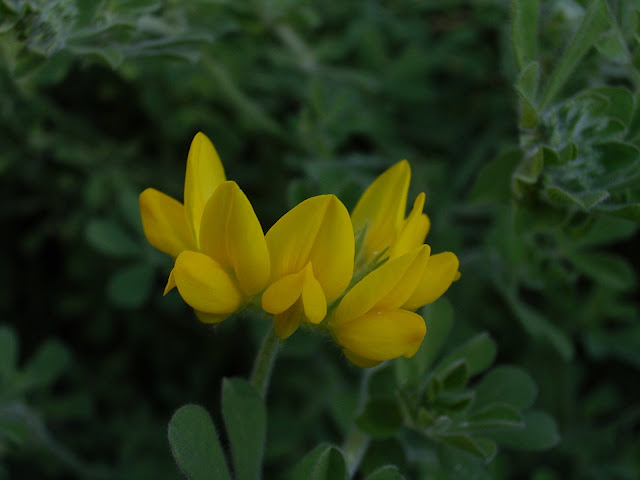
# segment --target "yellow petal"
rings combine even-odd
[[[430,222],[427,216],[422,212],[424,207],[425,197],[425,193],[420,193],[416,199],[411,213],[405,221],[399,235],[388,252],[391,259],[396,258],[418,247],[424,243],[427,234],[430,227]]]
[[[325,318],[327,311],[327,303],[325,295],[319,282],[314,275],[311,262],[310,262],[303,272],[304,278],[302,292],[302,300],[304,313],[307,320],[314,324],[318,324]]]
[[[366,227],[366,233],[363,245],[365,258],[370,258],[381,252],[393,242],[398,234],[404,220],[406,208],[407,196],[411,174],[409,164],[406,160],[402,160],[381,174],[365,191],[355,207],[351,216],[355,233]]]
[[[331,302],[340,296],[350,283],[353,274],[355,245],[353,230],[349,214],[346,208],[337,197],[330,195],[328,205],[323,220],[319,229],[309,256],[309,260],[313,265],[313,275],[321,286],[326,298],[326,302]]]
[[[298,328],[303,318],[302,303],[297,301],[293,306],[281,314],[275,315],[274,320],[274,329],[279,338],[283,340],[292,335]]]
[[[200,247],[202,252],[208,255],[223,266],[232,268],[245,295],[250,296],[255,295],[263,289],[269,280],[269,254],[263,231],[251,204],[246,196],[234,181],[224,181],[210,197],[205,206],[200,229]]]
[[[214,324],[219,323],[226,319],[230,314],[214,314],[202,312],[194,310],[194,312],[199,320],[203,323],[210,324]]]
[[[291,210],[276,222],[265,236],[271,259],[271,282],[284,276],[301,271],[311,261],[314,265],[314,275],[322,287],[328,301],[337,298],[349,284],[353,271],[354,240],[347,209],[334,195],[322,195],[305,200]]]
[[[169,275],[169,277],[163,293],[163,297],[165,295],[174,288],[176,287],[175,279],[174,270],[172,269]]]
[[[332,323],[336,325],[349,322],[367,313],[376,306],[390,308],[397,308],[409,298],[419,279],[416,274],[420,275],[425,267],[426,258],[429,254],[428,246],[425,245],[398,258],[389,260],[381,266],[366,276],[355,285],[351,289],[344,297],[338,306]],[[415,272],[410,270],[417,269]]]
[[[298,299],[302,293],[303,283],[303,279],[302,272],[285,276],[275,282],[268,287],[262,296],[262,308],[267,312],[273,314],[280,314],[290,308]]]
[[[382,363],[379,361],[372,360],[361,357],[346,349],[343,349],[343,352],[348,360],[352,363],[359,367],[364,368],[370,368]]]
[[[177,257],[174,269],[175,281],[179,292],[186,303],[196,310],[206,313],[215,314],[229,314],[239,309],[245,303],[241,292],[226,271],[216,262],[206,255],[198,252],[185,251]]]
[[[444,252],[430,257],[422,277],[418,286],[407,302],[402,307],[408,310],[415,310],[425,305],[433,302],[445,293],[458,274],[459,261],[455,254],[451,252]]]
[[[171,197],[155,189],[148,188],[139,195],[139,203],[143,228],[146,237],[150,244],[159,250],[168,254],[175,258],[184,250],[193,250],[197,247],[187,225],[184,206],[179,202]]]
[[[393,310],[399,308],[409,299],[423,277],[423,273],[428,263],[430,252],[430,245],[424,245],[417,249],[417,254],[404,274],[393,287],[389,293],[378,301],[373,308],[373,310]]]
[[[374,362],[380,362],[401,356],[410,357],[416,353],[426,333],[426,328],[423,318],[418,314],[404,310],[391,310],[382,312],[371,312],[341,326],[334,330],[335,338],[340,345],[356,356]]]
[[[188,155],[185,179],[184,196],[184,202],[186,213],[186,220],[194,239],[199,240],[199,233],[202,216],[206,202],[218,186],[226,180],[225,172],[216,150],[211,142],[203,133],[198,132],[192,141]]]

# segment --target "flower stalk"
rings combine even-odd
[[[250,380],[251,384],[260,394],[265,399],[272,370],[277,354],[279,346],[279,338],[272,326],[265,337],[256,358]]]

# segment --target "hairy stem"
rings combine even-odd
[[[279,343],[279,339],[273,327],[271,327],[264,339],[256,358],[250,380],[251,384],[256,388],[264,399],[267,391],[272,369],[277,354]]]

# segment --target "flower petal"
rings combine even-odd
[[[444,252],[430,257],[419,284],[409,299],[402,307],[408,310],[415,310],[425,305],[433,302],[443,295],[457,276],[459,263],[458,258],[451,252]]]
[[[172,269],[169,275],[169,277],[163,293],[163,297],[165,295],[174,288],[176,287],[175,277],[174,273],[174,269]]]
[[[322,287],[328,301],[337,298],[349,284],[353,271],[354,240],[347,209],[334,195],[321,195],[303,201],[279,219],[265,236],[271,259],[271,280],[273,281],[286,275],[299,272],[311,261],[314,267],[314,275]]]
[[[353,230],[350,217],[346,208],[338,198],[331,194],[324,217],[310,253],[309,259],[313,265],[313,275],[320,284],[328,302],[333,301],[341,295],[350,283],[353,274],[355,245]]]
[[[310,262],[303,272],[304,277],[302,289],[302,300],[305,317],[310,322],[314,324],[318,324],[325,318],[327,311],[327,303],[325,295],[319,282],[314,275],[311,262]]]
[[[282,313],[274,316],[274,330],[282,341],[292,335],[297,329],[303,318],[302,304],[299,300],[293,306]]]
[[[410,271],[406,284],[403,280],[408,271],[412,268],[417,268],[421,275],[425,260],[429,253],[426,245],[397,258],[389,260],[381,266],[366,276],[355,285],[351,289],[344,297],[338,306],[332,323],[337,325],[349,322],[367,313],[377,305],[386,307],[390,306],[399,307],[410,296],[413,290],[403,291],[396,287],[409,288],[413,286],[408,284],[416,281],[414,273]]]
[[[193,250],[197,247],[187,225],[184,206],[179,202],[171,197],[153,188],[148,188],[139,195],[139,202],[142,224],[145,235],[150,244],[159,250],[168,254],[175,258],[184,250]]]
[[[415,354],[421,344],[426,332],[425,322],[421,316],[415,313],[404,310],[392,310],[381,312],[371,312],[341,326],[333,331],[338,343],[354,355],[361,358],[379,362],[395,358],[399,356],[411,357]]]
[[[193,310],[200,322],[208,324],[214,324],[219,323],[226,319],[230,314],[215,314],[207,313],[195,310]]]
[[[390,249],[389,254],[390,258],[396,258],[420,246],[424,242],[430,227],[430,221],[426,215],[422,213],[425,201],[425,193],[420,193],[416,199],[412,210],[408,217],[405,221],[398,237]]]
[[[401,307],[411,296],[417,287],[422,278],[425,268],[428,264],[430,249],[430,245],[424,245],[417,249],[417,254],[412,262],[404,274],[388,294],[378,301],[372,310],[393,310]]]
[[[195,309],[204,313],[217,314],[229,314],[239,309],[244,303],[243,295],[229,275],[220,265],[208,256],[200,252],[185,251],[180,254],[176,260],[174,271],[175,279],[178,290],[185,302]]]
[[[354,231],[357,232],[366,227],[366,232],[363,246],[365,258],[370,258],[381,252],[394,241],[402,225],[405,216],[407,197],[411,173],[409,164],[406,160],[402,160],[384,172],[367,188],[358,202],[351,215]]]
[[[343,352],[346,358],[352,363],[359,367],[364,368],[370,368],[380,364],[382,362],[364,358],[359,356],[352,352],[346,349],[343,349]]]
[[[310,198],[302,202],[281,217],[269,230],[265,236],[271,260],[271,281],[276,280],[284,276],[301,271],[309,261],[309,254],[319,230],[330,200],[329,194]]]
[[[233,268],[239,284],[244,293],[248,296],[255,295],[263,289],[269,280],[269,254],[263,231],[251,204],[246,196],[234,181],[225,181],[215,190],[206,203],[202,217],[202,223],[200,229],[200,247],[203,252],[224,266]]]
[[[211,142],[203,133],[199,132],[195,136],[191,144],[188,155],[185,179],[184,196],[184,202],[186,213],[186,220],[194,239],[199,242],[199,233],[202,216],[206,202],[218,186],[226,180],[225,172],[216,150]]]
[[[290,308],[298,299],[302,293],[303,285],[303,276],[301,272],[285,276],[275,282],[269,286],[262,296],[262,308],[267,312],[273,314],[280,314]]]

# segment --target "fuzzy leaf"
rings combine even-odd
[[[347,476],[345,461],[341,451],[331,445],[325,444],[321,444],[306,455],[294,468],[289,478],[292,480],[346,480]]]
[[[169,424],[168,436],[174,458],[180,467],[190,480],[231,480],[225,461],[224,455],[220,446],[215,428],[209,415],[202,407],[195,405],[185,405],[174,414]]]
[[[223,380],[222,411],[226,428],[231,446],[236,480],[254,480],[260,477],[266,432],[266,410],[260,394],[247,381],[237,378]]]

